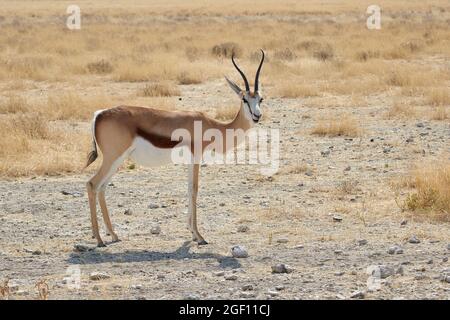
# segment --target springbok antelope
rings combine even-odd
[[[228,129],[235,130],[241,129],[245,132],[261,119],[260,103],[263,99],[259,90],[259,76],[264,60],[264,51],[261,49],[262,57],[256,73],[254,92],[250,90],[249,83],[244,73],[237,65],[233,55],[231,61],[244,80],[245,90],[241,89],[236,83],[225,77],[232,90],[239,96],[241,103],[239,110],[232,121],[224,123],[211,118],[200,112],[174,111],[165,111],[146,107],[120,106],[95,112],[92,123],[92,149],[88,155],[86,167],[95,161],[98,155],[97,145],[103,154],[103,161],[98,171],[87,183],[87,189],[89,201],[93,236],[97,241],[97,246],[105,246],[99,233],[96,211],[97,194],[106,227],[114,242],[120,240],[113,230],[105,200],[105,189],[114,173],[118,170],[119,166],[129,157],[139,164],[145,166],[159,166],[171,163],[171,155],[174,149],[183,148],[187,149],[194,159],[202,158],[202,154],[195,154],[193,147],[196,139],[201,139],[202,151],[210,142],[203,141],[203,133],[209,129],[218,129],[224,138]],[[197,223],[196,204],[198,189],[199,161],[192,161],[189,165],[189,196],[188,225],[194,240],[200,245],[208,244],[198,231]],[[186,129],[190,134],[191,139],[172,140],[172,133],[179,128]],[[199,120],[202,125],[202,134],[194,137],[194,124]],[[228,146],[236,144],[224,142],[222,151],[226,153]]]

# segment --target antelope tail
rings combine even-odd
[[[95,134],[95,130],[96,120],[97,116],[104,110],[100,110],[95,112],[92,122],[92,148],[90,152],[88,153],[87,158],[87,162],[83,170],[85,169],[92,163],[96,160],[98,156],[97,145]]]

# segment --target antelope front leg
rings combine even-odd
[[[198,230],[197,223],[196,205],[198,189],[199,164],[189,164],[189,202],[188,219],[188,223],[191,231],[193,235],[193,240],[197,242],[200,245],[204,245],[208,244],[200,234]]]

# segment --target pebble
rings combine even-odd
[[[124,215],[129,215],[129,216],[133,214],[133,211],[131,209],[127,209],[124,211]]]
[[[247,284],[241,287],[243,288],[240,288],[244,291],[250,291],[254,289],[252,284]]]
[[[334,215],[333,218],[333,220],[337,222],[340,222],[344,219],[342,217],[338,215]]]
[[[373,277],[378,278],[385,279],[395,274],[395,269],[392,267],[384,265],[372,265],[374,266],[369,266],[368,270]]]
[[[236,258],[246,258],[248,257],[248,253],[245,247],[244,246],[236,245],[238,246],[233,246],[231,249],[232,256]]]
[[[158,204],[154,204],[152,203],[148,205],[148,208],[151,209],[155,209],[159,208],[159,205]]]
[[[283,285],[277,285],[275,288],[276,290],[281,291],[285,289],[285,286]]]
[[[140,290],[144,287],[140,284],[135,284],[137,285],[132,285],[131,288],[136,290]]]
[[[161,230],[160,226],[159,225],[155,225],[153,226],[152,226],[150,231],[152,235],[153,234],[160,234]]]
[[[240,292],[239,297],[240,295],[240,298],[248,299],[251,298],[255,298],[256,296],[257,295],[253,292],[249,291],[242,291],[244,292]]]
[[[365,298],[365,292],[363,291],[356,291],[351,294],[350,298],[355,299],[361,299]]]
[[[288,243],[289,240],[286,238],[280,238],[276,240],[276,242],[281,244]]]
[[[238,279],[237,275],[233,274],[229,275],[225,275],[224,279],[227,280],[233,281]]]
[[[109,279],[110,277],[111,276],[107,274],[102,272],[92,272],[89,277],[90,279],[91,280],[96,281],[100,280]]]
[[[272,269],[272,273],[289,273],[293,271],[290,267],[284,264],[276,264],[271,267]]]
[[[409,240],[408,242],[412,244],[416,244],[420,243],[420,241],[414,234]]]
[[[249,227],[245,225],[240,225],[237,229],[238,232],[244,233],[249,231]]]
[[[190,293],[184,296],[185,301],[186,300],[198,300],[201,298],[196,294]]]
[[[391,254],[403,254],[403,250],[400,246],[396,245],[393,246],[388,249],[388,253]]]
[[[225,274],[225,272],[223,271],[218,271],[213,273],[215,274],[213,275],[218,276],[224,276]]]
[[[407,225],[408,221],[406,220],[402,220],[400,224],[402,226],[403,226]]]
[[[272,297],[279,296],[280,294],[278,291],[268,290],[268,295]]]
[[[32,255],[40,255],[43,253],[39,250],[36,250],[32,252]]]
[[[361,239],[359,240],[358,241],[358,245],[361,246],[365,245],[369,242],[365,239]]]
[[[89,251],[89,247],[85,245],[80,244],[76,244],[75,243],[73,251],[74,250],[76,252],[84,252]]]

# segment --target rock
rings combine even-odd
[[[350,168],[352,167],[348,166],[343,170],[345,171],[349,171],[352,169]]]
[[[337,271],[339,272],[335,272],[334,275],[337,276],[342,276],[346,273],[342,271]]]
[[[374,277],[380,279],[385,279],[395,274],[395,269],[392,267],[384,265],[374,265],[368,267],[368,273],[370,273],[372,277]]]
[[[280,292],[272,290],[268,290],[268,292],[267,292],[269,296],[273,297],[281,295],[280,294]]]
[[[407,224],[408,221],[406,220],[402,220],[400,224],[402,226],[408,225]]]
[[[412,137],[410,137],[406,139],[406,143],[410,143],[414,142],[414,138]]]
[[[83,195],[82,193],[74,191],[63,190],[60,192],[64,195],[70,195],[74,197],[82,197]]]
[[[324,157],[326,157],[331,154],[329,153],[332,152],[328,149],[321,151],[321,155]]]
[[[247,284],[241,287],[242,291],[252,291],[254,289],[252,284]]]
[[[333,215],[333,221],[340,222],[344,219],[339,215]]]
[[[281,291],[285,289],[285,286],[283,285],[277,285],[275,288],[276,290]]]
[[[124,211],[124,215],[128,215],[129,216],[133,215],[133,211],[131,209],[127,209]]]
[[[361,239],[359,240],[358,241],[358,245],[361,246],[365,245],[369,242],[365,239]]]
[[[424,127],[424,124],[420,122],[416,124],[416,127],[420,128]]]
[[[215,274],[213,275],[218,276],[224,276],[225,274],[225,272],[223,271],[218,271],[213,273]]]
[[[412,244],[416,244],[420,243],[420,240],[414,235],[407,241]]]
[[[152,203],[148,205],[148,208],[151,209],[155,209],[159,208],[159,205],[157,204]]]
[[[76,244],[75,243],[73,251],[74,250],[76,252],[84,252],[89,251],[89,247],[85,245],[80,244]]]
[[[450,283],[450,268],[445,268],[447,269],[442,270],[440,277],[439,277],[441,281],[448,283]]]
[[[196,294],[190,293],[184,296],[185,301],[186,300],[198,300],[201,298]]]
[[[289,240],[286,238],[280,238],[276,240],[276,242],[281,244],[288,243]]]
[[[238,279],[237,275],[233,274],[229,275],[225,275],[224,279],[227,280],[233,281]]]
[[[111,276],[106,273],[100,272],[92,272],[89,277],[90,280],[95,281],[109,279],[110,277]]]
[[[239,297],[242,298],[247,299],[251,298],[255,298],[256,296],[256,294],[255,293],[250,291],[251,292],[247,291],[242,291],[244,292],[240,292]]]
[[[150,231],[152,235],[153,234],[160,234],[161,230],[159,225],[156,225],[152,226]]]
[[[244,246],[236,245],[238,246],[233,246],[231,249],[232,256],[236,258],[246,258],[248,257],[248,253],[245,247]]]
[[[39,250],[34,250],[32,253],[32,255],[40,255],[43,253]]]
[[[272,273],[289,273],[293,271],[290,267],[284,264],[276,264],[271,267],[272,271]]]
[[[447,245],[447,250],[450,250],[450,244]]]
[[[135,284],[137,285],[132,285],[131,288],[135,290],[140,290],[144,287],[140,284]]]
[[[364,299],[365,297],[365,292],[363,291],[356,291],[351,294],[350,298],[355,299]]]
[[[245,225],[240,225],[237,229],[238,232],[244,233],[249,231],[249,227]]]
[[[388,249],[388,253],[391,254],[403,254],[403,250],[400,246],[396,245],[393,246]]]

